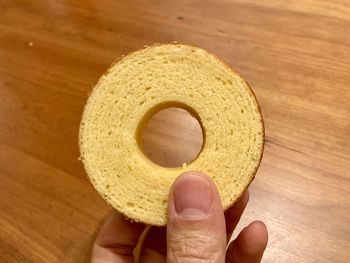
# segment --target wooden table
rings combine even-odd
[[[87,180],[82,165],[78,160],[79,153],[77,140],[80,117],[89,91],[115,58],[151,43],[178,41],[197,45],[221,57],[235,67],[251,84],[261,105],[266,125],[266,146],[264,158],[251,190],[251,200],[239,229],[253,219],[265,220],[271,237],[263,262],[350,262],[350,6],[348,1],[307,0],[217,1],[116,1],[112,0],[90,1],[25,1],[0,0],[0,262],[85,262],[89,260],[91,245],[96,233],[110,211]]]

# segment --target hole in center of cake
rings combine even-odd
[[[139,144],[142,151],[150,160],[159,165],[165,167],[180,167],[195,160],[200,153],[203,145],[203,139],[204,139],[202,127],[196,112],[187,110],[183,107],[172,106],[156,110],[148,116],[139,130]]]

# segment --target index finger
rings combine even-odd
[[[240,219],[249,200],[249,193],[248,189],[247,189],[236,203],[225,212],[226,226],[227,239],[230,240],[232,234]]]

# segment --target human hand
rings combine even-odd
[[[249,194],[247,190],[238,202],[224,213],[221,204],[220,197],[214,184],[210,178],[203,174],[196,172],[187,172],[179,177],[172,186],[169,196],[168,207],[168,222],[166,228],[152,227],[144,239],[141,250],[139,262],[150,262],[154,263],[163,262],[176,262],[185,263],[189,262],[238,263],[259,263],[267,243],[267,231],[264,223],[257,221],[253,222],[241,231],[237,238],[226,249],[227,243],[243,212],[249,198]],[[133,251],[145,226],[139,223],[132,223],[119,214],[115,212],[106,222],[99,233],[94,244],[92,258],[92,263],[128,263],[134,261]]]

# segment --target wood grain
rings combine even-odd
[[[145,155],[155,163],[164,167],[181,167],[185,162],[187,164],[196,159],[202,149],[203,141],[203,133],[200,122],[188,112],[182,108],[171,107],[160,110],[152,116],[146,122],[140,133],[142,147],[141,147]]]
[[[263,262],[349,262],[350,257],[350,7],[347,1],[306,0],[218,1],[116,1],[112,0],[90,1],[51,1],[1,0],[0,8],[0,262],[88,262],[94,235],[110,211],[86,179],[84,170],[78,159],[79,153],[77,139],[80,118],[89,90],[116,57],[155,42],[180,41],[200,46],[221,57],[236,68],[251,84],[261,105],[266,127],[266,146],[264,158],[256,178],[252,185],[250,203],[238,230],[254,218],[264,220],[269,228],[270,240]]]

